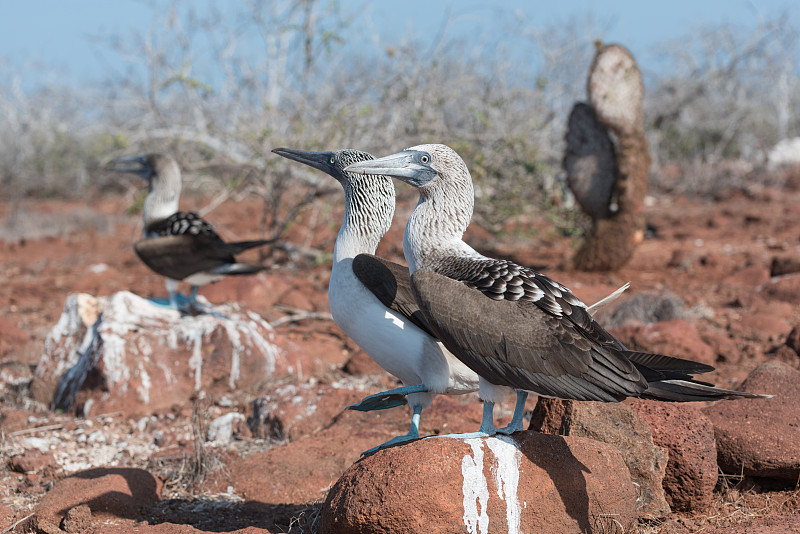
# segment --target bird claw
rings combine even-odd
[[[505,426],[506,427],[496,429],[496,434],[510,435],[516,432],[523,430],[523,425],[521,421],[518,424],[512,421],[509,425]]]
[[[435,436],[430,436],[424,439],[437,437],[440,438],[467,439],[480,438],[485,438],[494,436],[497,431],[493,432],[488,432],[481,430],[469,433],[447,434]]]

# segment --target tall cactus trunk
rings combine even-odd
[[[574,267],[581,270],[596,271],[617,269],[629,261],[644,235],[645,223],[643,208],[648,187],[650,159],[644,132],[642,113],[643,85],[641,75],[631,54],[618,44],[599,47],[590,70],[588,89],[590,105],[579,103],[573,108],[566,137],[567,147],[564,163],[569,185],[581,207],[592,219],[592,227],[572,261]]]

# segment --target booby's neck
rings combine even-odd
[[[167,183],[160,181],[151,183],[150,189],[144,203],[143,209],[144,227],[147,228],[154,223],[164,220],[177,212],[179,208],[179,201],[181,189],[180,180],[179,178],[177,185],[173,183]]]
[[[452,256],[484,258],[463,241],[462,237],[468,226],[473,212],[474,196],[471,180],[468,175],[466,181],[450,183],[448,191],[434,185],[420,190],[420,199],[408,221],[404,232],[403,245],[404,254],[411,273],[421,269],[439,271],[443,261]]]
[[[393,185],[389,179],[382,178],[374,180],[363,180],[355,186],[349,182],[342,183],[345,194],[345,211],[341,228],[338,234],[334,251],[334,266],[341,261],[354,258],[358,253],[374,254],[381,239],[391,225],[395,207],[395,197]]]

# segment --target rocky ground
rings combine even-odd
[[[650,234],[627,267],[612,273],[579,273],[562,268],[576,245],[543,216],[515,222],[496,235],[473,226],[467,238],[478,249],[539,268],[591,303],[630,280],[632,288],[598,318],[633,347],[696,359],[717,366],[707,381],[776,395],[775,399],[721,403],[713,406],[628,402],[616,406],[528,401],[533,430],[510,438],[468,442],[435,438],[384,451],[359,461],[360,452],[407,430],[408,414],[404,408],[364,414],[343,409],[363,396],[397,384],[370,361],[328,318],[326,293],[330,253],[341,215],[338,197],[322,199],[294,225],[273,269],[253,277],[230,279],[200,290],[209,303],[236,302],[246,324],[252,311],[270,324],[255,329],[270,349],[232,351],[238,336],[213,323],[196,339],[163,340],[186,324],[186,318],[164,316],[161,338],[147,335],[157,330],[146,311],[125,319],[124,348],[112,359],[106,336],[103,356],[83,378],[68,408],[50,410],[70,342],[80,346],[101,312],[106,324],[115,316],[106,300],[75,296],[71,327],[59,322],[72,294],[106,297],[117,295],[163,296],[163,281],[140,264],[131,249],[142,228],[124,198],[106,198],[83,204],[52,201],[25,201],[0,205],[0,386],[0,532],[493,532],[497,531],[689,533],[797,532],[800,528],[800,430],[798,426],[800,341],[800,190],[755,188],[726,191],[713,201],[658,197],[647,209]],[[476,395],[438,398],[422,418],[423,435],[475,430],[482,410]],[[226,201],[207,216],[227,239],[256,238],[260,203]],[[414,203],[406,194],[379,253],[400,262],[402,226]],[[141,378],[155,375],[151,363],[171,378],[164,383]],[[184,209],[203,207],[203,198],[186,198]],[[511,398],[497,413],[507,419],[513,405]],[[107,337],[117,331],[100,326]]]

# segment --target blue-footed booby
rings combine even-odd
[[[196,306],[196,297],[199,286],[217,281],[227,275],[242,275],[251,274],[264,270],[263,266],[236,262],[235,255],[248,249],[269,243],[273,240],[258,240],[234,242],[225,242],[208,222],[195,212],[179,212],[178,207],[182,183],[179,166],[172,157],[164,154],[154,153],[115,159],[107,166],[110,170],[138,175],[148,183],[148,193],[143,205],[144,233],[143,239],[134,244],[135,253],[153,271],[165,277],[169,301],[154,300],[156,304],[168,305],[176,309],[191,310]],[[186,297],[177,292],[181,280],[193,287],[190,296]]]
[[[395,407],[408,402],[412,410],[410,431],[366,452],[368,454],[377,450],[419,438],[419,422],[422,409],[429,407],[435,394],[462,394],[478,390],[478,376],[451,354],[432,334],[416,304],[410,288],[410,276],[407,267],[374,256],[378,244],[391,225],[395,208],[395,191],[391,177],[348,173],[342,170],[352,163],[373,159],[372,154],[350,149],[322,152],[305,151],[287,148],[275,148],[273,152],[289,159],[300,162],[329,174],[342,185],[345,196],[345,214],[336,240],[328,294],[330,310],[335,322],[368,355],[384,369],[402,381],[404,387],[370,396],[351,408],[365,411]]]
[[[557,398],[613,402],[632,397],[674,401],[698,401],[763,396],[724,389],[695,380],[692,375],[712,371],[712,366],[674,357],[630,351],[593,319],[588,307],[566,287],[542,274],[509,261],[490,258],[479,253],[461,239],[473,213],[474,197],[472,181],[466,165],[454,150],[444,145],[429,144],[416,146],[386,157],[353,164],[345,168],[346,172],[388,175],[408,183],[419,190],[420,198],[406,225],[403,243],[404,252],[411,274],[411,287],[418,305],[431,329],[452,353],[480,376],[480,391],[501,386]],[[494,434],[491,401],[485,400],[484,420],[477,435]]]

